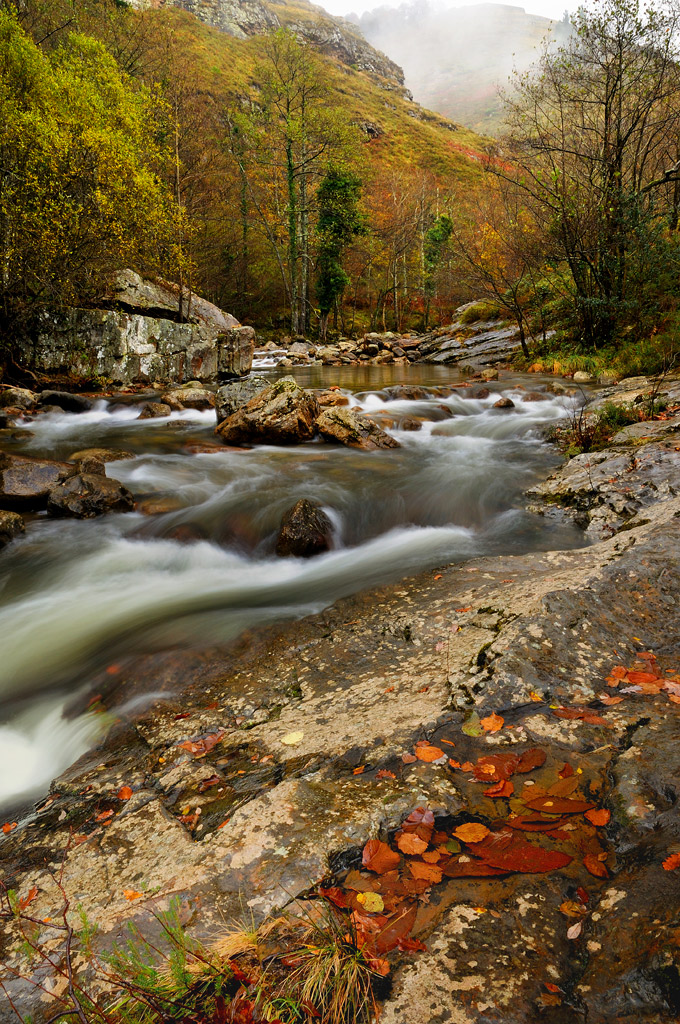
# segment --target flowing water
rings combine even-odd
[[[11,450],[60,458],[87,447],[125,448],[136,457],[108,464],[107,472],[133,490],[139,511],[87,521],[52,520],[40,513],[28,522],[26,535],[0,554],[0,801],[6,805],[39,792],[93,743],[101,726],[96,715],[63,716],[67,702],[118,657],[226,642],[250,626],[318,611],[341,596],[431,567],[484,554],[576,546],[583,541],[580,532],[556,528],[522,509],[522,492],[558,460],[541,438],[542,428],[569,413],[571,398],[551,396],[540,402],[523,401],[518,382],[534,388],[536,380],[506,378],[485,399],[432,393],[422,401],[390,400],[380,389],[396,382],[442,387],[459,379],[449,367],[403,367],[302,367],[294,373],[304,386],[340,385],[352,403],[384,420],[402,448],[367,453],[316,442],[293,448],[213,449],[214,412],[182,412],[165,419],[138,420],[140,398],[98,402],[92,411],[79,415],[49,414],[25,425],[33,432]],[[303,496],[323,506],[334,524],[333,550],[312,560],[276,558],[273,550],[282,513]],[[492,408],[502,393],[517,403],[513,411]],[[401,429],[404,416],[423,420],[419,431]]]

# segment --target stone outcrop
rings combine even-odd
[[[254,347],[254,331],[205,300],[195,296],[188,312],[189,322],[179,322],[179,300],[171,284],[146,281],[128,270],[118,278],[118,285],[104,301],[112,308],[70,309],[60,316],[45,316],[36,337],[18,344],[20,360],[30,368],[46,374],[62,374],[85,378],[102,377],[120,384],[169,380],[179,383],[196,378],[205,382],[245,375],[250,372]]]
[[[366,450],[397,448],[401,447],[398,441],[390,435],[369,418],[358,414],[351,409],[340,407],[325,408],[318,418],[316,424],[319,433],[328,441],[339,443],[346,446]]]
[[[215,433],[226,443],[238,445],[245,444],[274,444],[278,445],[297,444],[311,439],[315,433],[315,421],[319,413],[319,406],[314,394],[300,387],[292,377],[283,377],[258,393],[244,405],[217,426]]]
[[[331,521],[322,508],[306,499],[302,499],[283,514],[276,545],[276,552],[278,556],[310,557],[328,550],[330,546],[332,527]]]
[[[270,386],[271,381],[261,376],[252,375],[242,380],[234,381],[224,385],[218,389],[215,398],[216,415],[218,424],[232,415],[239,409],[246,404],[259,393]]]

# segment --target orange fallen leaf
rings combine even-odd
[[[514,791],[514,784],[509,780],[501,780],[501,781],[489,787],[485,791],[485,796],[494,797],[507,798],[513,795]]]
[[[441,853],[436,850],[432,851],[423,852],[422,857],[423,861],[430,864],[434,864],[438,862],[441,858]]]
[[[485,732],[494,733],[500,730],[504,724],[504,718],[494,713],[480,720],[482,728]]]
[[[404,832],[399,837],[397,841],[397,846],[403,853],[413,855],[418,855],[422,853],[427,849],[428,843],[424,839],[420,838],[416,833]]]
[[[389,686],[391,687],[388,687],[382,692],[386,694],[389,693],[394,692],[395,688],[394,686]]]
[[[611,814],[609,810],[602,808],[604,809],[594,809],[585,812],[584,816],[595,826],[605,826],[611,820]]]
[[[471,610],[471,605],[466,607],[454,609],[456,613],[465,613]]]
[[[36,897],[38,894],[38,889],[35,885],[29,889],[29,890],[26,896],[18,900],[20,910],[24,911]]]
[[[437,747],[425,742],[420,745],[416,745],[415,753],[415,757],[421,761],[430,763],[446,756],[445,755],[444,751]]]
[[[123,894],[125,899],[131,901],[142,897],[143,893],[138,891],[130,890],[124,890]]]
[[[353,775],[357,775],[362,774],[365,770],[365,765],[361,765],[353,769]]]
[[[417,759],[413,754],[408,753],[404,753],[402,756],[402,763],[408,764],[415,763]]]
[[[601,855],[590,854],[586,854],[583,859],[584,865],[590,874],[596,877],[607,878],[610,876],[607,868],[600,858]]]
[[[680,852],[668,856],[663,862],[662,865],[665,870],[670,871],[680,867]]]
[[[7,834],[11,832],[18,827],[18,822],[7,822],[2,825],[2,830],[1,828],[3,834]]]
[[[95,816],[95,822],[105,822],[109,819],[114,815],[114,811],[111,809],[101,812]]]
[[[436,883],[442,881],[442,869],[436,865],[425,863],[418,861],[409,861],[408,866],[410,872],[415,879]]]
[[[474,768],[474,764],[469,761],[465,761],[460,765],[460,769],[465,772],[471,772]]]
[[[442,574],[438,574],[434,576],[434,580],[438,580],[442,578]]]
[[[383,874],[397,867],[401,859],[399,854],[391,849],[388,845],[376,839],[367,841],[363,849],[362,858],[362,863],[364,867],[378,874]]]
[[[130,799],[133,794],[133,790],[128,785],[121,787],[117,794],[117,798],[122,801],[126,801]]]
[[[460,840],[467,843],[474,843],[481,842],[491,831],[481,823],[470,822],[459,826],[452,833]]]
[[[604,693],[598,695],[598,699],[607,706],[615,705],[623,701],[625,699],[621,696],[610,696]]]
[[[381,769],[377,772],[376,777],[378,779],[382,779],[387,778],[396,779],[396,775],[392,772],[385,769]]]

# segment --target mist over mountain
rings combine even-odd
[[[500,105],[497,88],[506,86],[514,69],[525,70],[537,59],[544,40],[556,45],[566,40],[571,30],[567,14],[561,22],[528,13],[520,7],[489,3],[451,9],[436,0],[412,0],[397,6],[381,6],[360,16],[351,14],[346,17],[359,26],[370,43],[387,54],[403,68],[407,85],[416,100],[425,106],[485,134],[496,134],[500,126]]]

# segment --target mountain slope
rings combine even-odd
[[[497,88],[506,86],[513,69],[526,70],[538,55],[543,42],[560,43],[570,32],[570,25],[526,13],[522,8],[498,4],[479,4],[469,7],[446,9],[431,0],[415,0],[397,7],[379,7],[355,19],[368,41],[383,49],[403,67],[407,85],[419,102],[484,134],[496,134],[499,128],[501,107]]]

